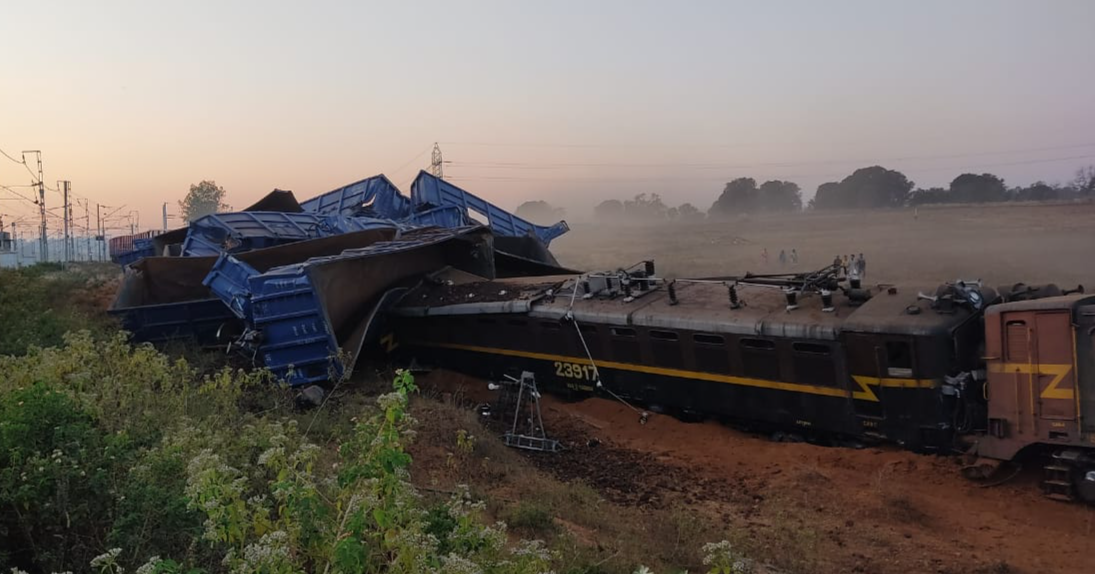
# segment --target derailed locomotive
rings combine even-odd
[[[929,289],[888,286],[864,287],[842,275],[836,265],[814,273],[666,281],[655,275],[652,261],[632,269],[573,277],[531,277],[486,281],[458,272],[438,273],[407,293],[393,311],[395,331],[385,345],[408,358],[490,379],[530,370],[546,390],[577,396],[599,392],[668,411],[720,416],[758,429],[795,432],[824,440],[896,443],[918,451],[973,454],[979,462],[1010,459],[1034,449],[1052,454],[1044,487],[1055,497],[1095,500],[1095,344],[1095,296],[1015,285],[999,292],[976,283],[957,282]]]

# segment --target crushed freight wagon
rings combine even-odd
[[[550,275],[572,272],[559,266],[546,244],[568,230],[565,221],[549,227],[535,225],[423,171],[415,180],[410,197],[404,196],[385,176],[374,176],[298,204],[292,193],[276,190],[243,212],[213,214],[193,221],[189,227],[141,239],[142,252],[119,254],[116,259],[128,263],[123,284],[111,309],[137,341],[158,342],[185,338],[206,346],[225,346],[247,352],[258,366],[267,367],[293,386],[322,382],[351,371],[364,342],[384,318],[381,312],[401,291],[440,269],[455,269],[480,278]]]
[[[536,225],[426,172],[421,172],[412,184],[410,197],[405,196],[383,175],[373,176],[299,203],[290,191],[275,190],[251,206],[239,212],[213,214],[194,221],[188,227],[160,233],[149,232],[111,239],[111,260],[124,266],[154,255],[206,256],[227,252],[234,253],[359,230],[368,227],[388,225],[406,228],[434,226],[452,228],[470,225],[486,225],[498,237],[537,237],[545,246],[570,229],[564,220],[550,226]]]

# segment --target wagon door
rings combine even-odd
[[[987,365],[989,372],[989,408],[990,432],[999,438],[1028,439],[1034,432],[1034,398],[1032,368],[1036,361],[1033,331],[1036,315],[1032,312],[1006,312],[1000,316],[1000,340],[999,355],[987,358]]]
[[[1075,386],[1072,357],[1072,329],[1069,312],[1051,312],[1021,311],[1002,313],[1001,356],[991,358],[988,365],[990,373],[990,419],[1010,420],[1014,426],[1011,430],[1015,436],[1033,440],[1038,438],[1067,439],[1076,432],[1073,428],[1076,417]]]
[[[1036,375],[1035,380],[1040,418],[1048,423],[1044,431],[1049,439],[1063,440],[1077,437],[1077,429],[1073,428],[1077,415],[1075,387],[1075,373],[1073,367],[1073,342],[1071,313],[1065,312],[1037,313],[1034,332],[1035,340]]]

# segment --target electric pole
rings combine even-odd
[[[91,233],[89,213],[89,200],[85,199],[83,202],[85,211],[85,239],[87,255],[87,261],[93,261],[91,246]]]
[[[59,182],[61,184],[63,196],[63,214],[64,236],[64,257],[63,261],[66,265],[71,259],[70,228],[71,211],[69,203],[69,195],[70,183],[68,180]]]
[[[99,261],[103,261],[104,238],[102,228],[101,205],[97,203],[97,232],[96,239],[98,242],[98,256]]]
[[[16,222],[11,222],[11,232],[13,244],[13,251],[17,252],[15,253],[16,267],[21,267],[21,263],[23,256],[22,250],[16,228]]]
[[[163,232],[168,232],[168,219],[167,202],[164,202],[162,209],[162,219],[163,217],[162,228]]]
[[[46,210],[45,203],[45,190],[43,176],[43,166],[40,150],[23,150],[23,162],[26,163],[25,156],[26,153],[36,153],[38,172],[37,184],[39,195],[40,229],[40,245],[39,262],[44,262],[48,261],[48,247]]]

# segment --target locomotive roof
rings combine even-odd
[[[967,319],[971,312],[960,308],[952,314],[940,314],[930,308],[930,301],[917,299],[917,292],[934,293],[934,288],[897,288],[895,294],[880,288],[871,290],[872,297],[858,306],[852,306],[842,293],[834,293],[835,312],[823,313],[820,295],[813,293],[799,294],[797,310],[787,311],[785,294],[778,288],[741,284],[736,287],[742,308],[731,310],[727,286],[718,282],[689,282],[682,280],[676,283],[677,305],[670,305],[667,288],[659,286],[626,303],[622,296],[613,299],[570,297],[570,286],[574,277],[541,277],[534,279],[501,279],[485,282],[477,288],[470,285],[423,285],[408,294],[400,306],[403,314],[437,314],[441,307],[468,307],[463,312],[516,312],[526,309],[530,316],[549,319],[562,319],[569,311],[578,322],[747,335],[824,340],[835,340],[842,331],[901,334],[918,336],[944,334]],[[515,297],[529,302],[526,306],[488,304],[512,301]],[[555,297],[544,297],[549,288],[554,290]],[[918,313],[908,313],[910,307],[917,307]]]
[[[1095,304],[1095,294],[1072,294],[1045,298],[997,304],[990,307],[986,310],[986,314],[996,314],[1007,311],[1057,310],[1072,310],[1084,305]]]
[[[844,326],[844,331],[886,334],[899,334],[917,336],[926,336],[944,334],[965,322],[972,314],[970,310],[957,306],[953,313],[941,313],[931,308],[931,301],[919,298],[918,293],[933,295],[936,291],[936,286],[902,286],[893,288],[897,292],[891,295],[888,290],[876,289],[871,299],[850,316]],[[996,297],[993,291],[989,299]]]

